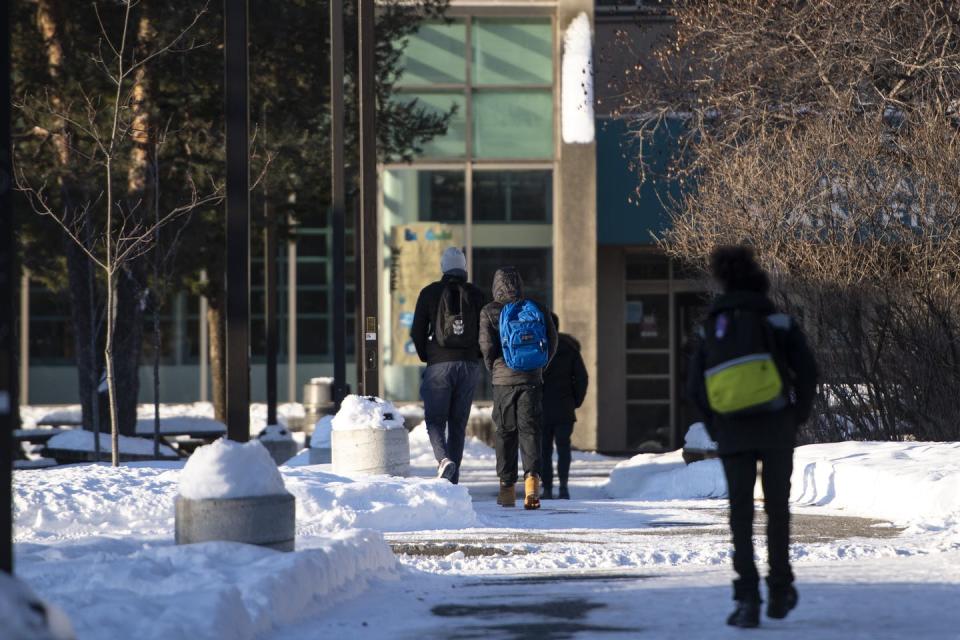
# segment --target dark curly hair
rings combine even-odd
[[[770,282],[768,276],[755,259],[754,251],[746,245],[729,246],[717,246],[710,255],[710,271],[712,276],[722,287],[725,292],[736,291],[750,291],[762,293],[768,293]]]

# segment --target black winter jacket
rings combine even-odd
[[[478,341],[475,347],[467,349],[444,348],[436,344],[434,337],[434,324],[441,297],[445,287],[454,284],[465,284],[478,315],[476,326],[479,326],[479,314],[485,303],[485,297],[481,290],[472,284],[466,282],[465,275],[448,273],[443,275],[442,279],[427,286],[421,291],[416,304],[411,334],[418,355],[421,361],[430,364],[458,361],[475,361],[481,357]]]
[[[751,310],[769,316],[780,356],[789,370],[785,382],[790,389],[791,403],[783,410],[738,417],[725,417],[712,413],[707,398],[704,377],[705,352],[702,339],[692,356],[686,391],[704,417],[704,422],[711,437],[718,442],[720,455],[731,454],[752,450],[794,448],[797,427],[809,419],[815,395],[818,373],[815,359],[807,343],[805,335],[796,321],[784,314],[779,314],[771,301],[762,293],[736,291],[717,296],[709,312],[710,318],[722,312],[740,309]]]
[[[516,371],[508,367],[503,359],[499,328],[500,314],[505,304],[524,299],[522,280],[518,271],[512,267],[498,270],[495,274],[492,288],[493,300],[484,307],[481,313],[479,342],[484,361],[491,374],[492,384],[496,386],[528,385],[543,383],[543,369],[527,372]],[[557,351],[558,341],[557,331],[547,307],[540,302],[534,301],[544,315],[549,345],[549,357],[551,361]]]
[[[558,348],[555,356],[543,373],[543,425],[566,425],[576,422],[576,409],[582,405],[586,394],[588,383],[588,374],[581,355],[579,342],[569,334],[559,333]]]

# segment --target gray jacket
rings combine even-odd
[[[523,299],[523,284],[519,272],[513,267],[504,267],[496,272],[492,286],[493,301],[484,306],[481,312],[479,338],[480,347],[486,367],[491,373],[492,384],[496,386],[505,386],[542,384],[543,369],[527,372],[513,370],[506,365],[503,358],[499,329],[500,314],[505,304]],[[549,310],[541,303],[534,301],[543,313],[545,320],[549,344],[549,357],[552,361],[558,346],[558,335]]]

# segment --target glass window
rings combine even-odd
[[[326,234],[307,234],[302,232],[298,234],[297,243],[298,257],[311,257],[326,256],[328,250]]]
[[[455,224],[465,224],[465,173],[460,170],[440,170],[393,169],[385,172],[383,182],[384,222],[387,232],[396,225],[417,222],[441,222]]]
[[[651,295],[628,295],[626,303],[626,317],[627,349],[669,349],[668,296],[664,294],[653,294]]]
[[[548,170],[534,170],[530,171],[475,171],[473,175],[473,214],[475,222],[550,222],[552,215],[553,195],[552,172]]]
[[[627,384],[627,400],[670,400],[670,378],[658,378],[656,379],[628,379]]]
[[[626,280],[631,281],[656,280],[665,280],[669,279],[669,260],[665,255],[651,254],[628,254],[626,258]]]
[[[549,85],[553,83],[553,57],[552,26],[550,21],[534,19],[521,20],[515,19],[474,19],[472,37],[473,47],[473,83],[479,85]]]
[[[530,159],[539,158],[548,159],[553,157],[553,98],[550,90],[527,90],[493,91],[482,90],[474,93],[473,131],[474,135],[473,154],[478,158],[519,158]]]
[[[635,353],[627,355],[627,375],[669,375],[669,355],[665,353]]]
[[[394,99],[404,103],[416,102],[417,107],[429,113],[440,114],[447,114],[454,106],[456,110],[449,122],[446,132],[424,144],[420,158],[464,158],[466,153],[466,106],[464,94],[455,92],[432,92],[428,93],[403,93]]]
[[[465,40],[466,29],[463,21],[451,24],[429,23],[421,25],[417,33],[410,37],[403,56],[401,64],[403,71],[400,81],[400,85],[453,84],[461,84],[465,82],[465,53],[466,49]]]
[[[473,252],[473,281],[489,298],[492,294],[493,278],[496,270],[504,266],[515,266],[519,271],[524,283],[525,295],[540,301],[549,306],[552,302],[552,289],[551,250],[547,248],[475,248]]]

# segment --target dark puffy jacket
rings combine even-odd
[[[791,398],[790,404],[782,410],[746,416],[720,416],[711,411],[707,398],[704,377],[705,352],[702,339],[692,356],[687,385],[687,392],[702,414],[709,434],[718,443],[720,455],[763,449],[794,448],[797,427],[809,419],[815,395],[818,374],[816,362],[800,326],[789,316],[779,314],[771,301],[763,294],[752,292],[731,292],[716,297],[709,312],[710,318],[723,311],[750,310],[770,316],[779,356],[789,371],[785,372]]]
[[[504,386],[540,384],[542,380],[542,369],[528,372],[517,371],[508,367],[503,360],[499,329],[500,314],[505,304],[523,299],[523,284],[519,273],[513,266],[497,270],[495,274],[492,288],[493,300],[484,307],[481,313],[479,342],[485,364],[491,375],[492,385]],[[548,309],[541,303],[534,301],[540,309],[544,316],[549,344],[549,358],[552,359],[556,352],[558,343],[557,331]]]
[[[588,383],[588,374],[581,355],[579,342],[569,334],[559,333],[558,348],[555,356],[543,373],[543,424],[548,425],[560,425],[571,424],[576,421],[576,409],[582,405],[586,394]]]
[[[476,326],[479,326],[479,314],[485,302],[485,297],[480,289],[466,281],[465,275],[449,273],[444,275],[440,281],[432,283],[422,290],[417,300],[411,332],[411,337],[420,360],[428,364],[456,361],[474,361],[480,358],[479,341],[475,347],[468,349],[442,348],[434,340],[434,323],[442,294],[446,286],[453,284],[465,284],[478,315]]]

